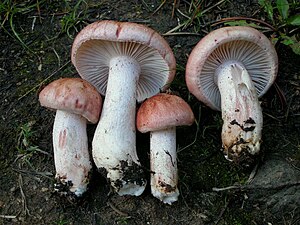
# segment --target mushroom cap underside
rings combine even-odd
[[[213,31],[201,39],[191,52],[186,67],[186,82],[190,92],[201,101],[210,107],[215,110],[220,110],[221,106],[221,97],[217,85],[215,71],[223,62],[230,61],[235,61],[242,64],[247,70],[252,80],[257,91],[258,97],[260,97],[267,92],[267,91],[273,83],[276,77],[278,68],[278,60],[275,48],[265,35],[255,29],[250,27],[237,26],[235,27],[225,27]]]
[[[111,58],[119,56],[128,56],[133,58],[140,64],[141,72],[137,89],[137,100],[140,102],[160,92],[160,90],[166,90],[174,78],[176,69],[176,62],[172,51],[165,39],[152,29],[143,25],[129,22],[120,22],[107,20],[92,23],[84,28],[76,37],[73,43],[71,57],[72,62],[76,68],[79,74],[82,78],[87,80],[95,86],[102,95],[105,95],[109,69],[109,63]]]

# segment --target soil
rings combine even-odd
[[[70,51],[73,40],[79,30],[93,21],[106,19],[142,23],[164,34],[186,20],[183,13],[188,15],[189,5],[184,1],[177,2],[175,14],[172,18],[173,1],[167,1],[158,9],[162,1],[128,1],[85,1],[76,12],[76,16],[72,18],[71,9],[77,6],[70,1],[41,1],[40,7],[36,7],[25,13],[19,12],[14,15],[11,25],[1,14],[1,23],[5,21],[0,33],[1,52],[0,63],[0,97],[1,102],[0,137],[0,224],[174,224],[300,224],[300,83],[300,57],[292,52],[288,47],[280,45],[275,46],[279,57],[279,70],[276,82],[261,100],[264,116],[263,141],[260,154],[255,160],[254,165],[246,168],[227,161],[222,154],[220,134],[222,124],[220,112],[213,111],[201,103],[188,92],[184,79],[184,68],[189,54],[197,42],[210,31],[224,24],[214,25],[214,21],[226,17],[241,16],[265,19],[256,1],[226,1],[205,13],[198,23],[203,25],[198,27],[193,24],[183,29],[177,30],[178,34],[164,35],[176,55],[178,67],[176,77],[171,87],[172,91],[184,98],[192,108],[198,123],[188,127],[177,128],[179,180],[180,196],[178,202],[171,205],[164,204],[152,196],[148,185],[145,192],[139,197],[121,196],[111,193],[106,181],[94,167],[92,174],[89,190],[83,198],[75,202],[57,195],[53,190],[55,172],[52,145],[52,129],[55,113],[40,106],[38,99],[38,93],[46,84],[61,77],[79,77],[70,61]],[[137,133],[137,147],[140,160],[147,173],[149,166],[149,135]],[[96,125],[88,124],[89,147]],[[203,7],[208,8],[218,1],[203,1]],[[24,47],[17,39],[15,32],[28,48]],[[23,1],[28,5],[31,1]],[[253,182],[248,182],[249,177]]]

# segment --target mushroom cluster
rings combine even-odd
[[[93,23],[87,26],[76,36],[72,47],[71,60],[81,78],[62,78],[52,82],[39,93],[40,105],[57,110],[53,127],[53,142],[56,179],[55,189],[64,194],[79,197],[86,191],[92,166],[88,149],[88,139],[86,131],[87,121],[97,125],[92,142],[92,158],[97,168],[107,179],[114,191],[120,195],[142,195],[147,183],[136,149],[136,129],[142,133],[150,132],[150,166],[151,174],[150,183],[152,195],[165,203],[171,204],[179,199],[176,142],[176,126],[192,125],[195,119],[192,108],[179,96],[160,92],[166,91],[175,76],[176,64],[174,55],[167,42],[155,31],[143,25],[127,22],[119,22],[107,20]],[[201,101],[213,109],[222,111],[223,126],[221,135],[224,154],[228,160],[236,160],[247,154],[254,155],[258,153],[260,148],[263,119],[261,107],[258,98],[266,92],[275,79],[277,71],[277,54],[269,40],[261,32],[249,27],[226,27],[214,31],[202,38],[190,54],[186,67],[186,83],[189,91]],[[101,95],[105,97],[103,105]],[[141,104],[137,111],[137,102]]]
[[[56,175],[58,182],[56,189],[67,190],[75,193],[79,196],[86,191],[87,179],[80,179],[86,182],[84,188],[76,189],[78,176],[84,176],[78,172],[76,166],[84,168],[85,178],[91,167],[88,152],[87,140],[83,116],[92,123],[98,123],[92,142],[92,158],[99,171],[106,176],[114,191],[120,195],[141,195],[147,183],[136,150],[136,104],[161,92],[166,90],[174,78],[176,67],[175,57],[167,42],[155,31],[143,25],[127,22],[119,22],[106,20],[93,23],[84,28],[76,37],[73,43],[71,55],[72,62],[82,79],[76,78],[65,78],[50,83],[40,94],[40,102],[42,106],[57,109],[53,130],[53,142],[55,159]],[[97,100],[94,96],[89,103],[85,94],[90,92],[86,88],[80,87],[79,83],[83,85],[89,84],[97,94]],[[106,97],[102,107],[100,94]],[[98,112],[97,116],[88,111],[92,109]],[[83,96],[86,98],[84,103],[80,100]],[[74,158],[79,159],[80,163],[74,162]],[[80,150],[84,151],[84,155],[81,155]]]
[[[171,49],[166,41],[155,31],[143,25],[127,22],[119,22],[107,20],[93,23],[85,27],[76,37],[73,43],[71,56],[72,62],[81,77],[85,79],[95,86],[102,95],[105,95],[101,116],[95,132],[92,144],[92,152],[94,161],[98,169],[104,173],[114,190],[120,195],[140,195],[144,191],[146,183],[136,150],[136,127],[135,123],[136,107],[136,103],[144,100],[166,89],[174,78],[176,65],[175,58]]]

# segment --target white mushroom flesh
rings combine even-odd
[[[249,153],[253,155],[258,153],[260,148],[263,119],[262,111],[254,85],[244,65],[238,61],[230,60],[225,62],[219,66],[215,73],[215,77],[221,96],[221,104],[223,124],[222,133],[221,134],[225,157],[230,160],[237,158],[243,154],[241,153]]]
[[[136,151],[136,130],[135,125],[136,103],[136,92],[137,84],[141,70],[139,63],[131,57],[125,56],[114,57],[110,60],[109,73],[105,98],[100,119],[93,138],[93,156],[95,164],[99,168],[103,168],[107,171],[107,176],[112,186],[119,195],[140,195],[144,190],[146,184]]]
[[[178,179],[177,164],[176,141],[176,127],[166,129],[157,131],[150,132],[150,158],[151,180],[150,184],[151,186],[151,191],[154,196],[159,199],[165,203],[170,204],[178,200],[179,192],[177,187]]]
[[[80,115],[67,112],[61,110],[57,110],[54,122],[53,131],[53,137],[54,157],[56,173],[56,180],[59,182],[55,185],[55,189],[59,192],[70,194],[69,191],[79,197],[85,192],[86,192],[89,179],[89,174],[92,167],[90,160],[88,149],[88,143],[86,129],[86,119]]]

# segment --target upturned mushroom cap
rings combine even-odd
[[[133,58],[140,64],[141,70],[137,91],[137,101],[141,101],[156,94],[161,90],[165,90],[174,78],[176,67],[176,61],[171,49],[165,39],[152,29],[143,25],[129,22],[119,22],[107,20],[92,23],[84,28],[76,37],[73,43],[71,57],[72,62],[83,79],[87,80],[95,86],[102,95],[105,95],[107,82],[109,71],[109,63],[111,58],[118,56],[129,56]]]
[[[96,88],[83,79],[77,78],[63,78],[56,80],[49,84],[40,92],[39,97],[40,104],[45,107],[52,109],[65,111],[76,114],[80,114],[92,123],[96,123],[99,119],[101,109],[102,105],[102,99]]]
[[[194,121],[194,115],[189,105],[181,98],[175,95],[166,94],[164,93],[160,93],[148,99],[142,103],[137,113],[137,128],[140,132],[145,133],[150,131],[154,131],[166,129],[173,127],[187,125],[191,125]]]
[[[190,55],[186,67],[186,82],[190,92],[201,101],[210,107],[215,110],[220,110],[221,106],[221,99],[216,80],[215,70],[224,62],[231,60],[237,61],[243,64],[251,77],[259,97],[265,94],[276,78],[278,66],[278,60],[276,52],[273,46],[266,36],[257,30],[250,27],[237,26],[235,27],[226,27],[213,31],[200,40],[199,43],[195,46]]]

